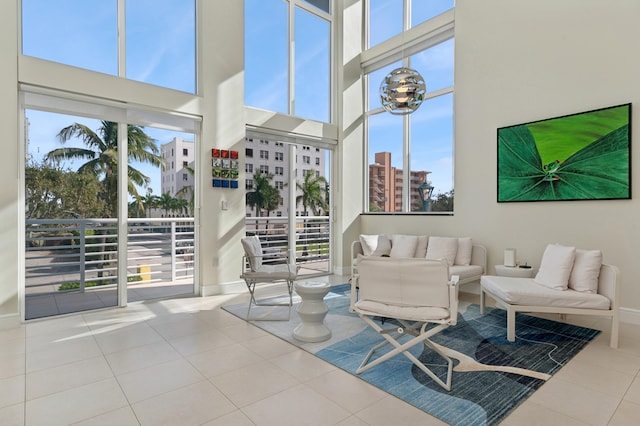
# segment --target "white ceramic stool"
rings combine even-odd
[[[294,338],[306,342],[321,342],[331,338],[331,332],[324,323],[324,319],[328,312],[328,305],[323,301],[324,297],[329,291],[331,286],[327,283],[315,282],[295,282],[295,290],[300,296],[302,300],[297,309],[301,322],[293,331]]]

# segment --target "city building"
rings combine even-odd
[[[254,173],[261,173],[273,175],[270,184],[280,192],[281,204],[269,214],[277,217],[288,216],[290,211],[294,211],[296,216],[304,215],[303,206],[294,200],[289,200],[288,189],[290,165],[290,144],[277,141],[250,137],[246,137],[245,142],[245,167],[246,177],[244,186],[247,192],[254,190]],[[294,162],[297,182],[303,182],[305,174],[310,173],[327,178],[326,173],[325,153],[323,149],[306,145],[296,145]],[[247,217],[256,216],[256,209],[247,204],[246,213]],[[267,213],[264,209],[259,215],[264,217]],[[296,188],[296,196],[301,194],[300,190]],[[307,211],[307,215],[312,214]]]
[[[167,193],[173,197],[180,196],[187,199],[193,194],[194,182],[195,150],[193,141],[187,141],[179,137],[175,137],[174,139],[161,145],[161,155],[165,162],[165,166],[161,171],[161,194]]]
[[[371,211],[388,212],[401,212],[403,203],[402,192],[404,177],[403,171],[398,169],[392,165],[392,154],[389,152],[379,152],[374,155],[375,163],[369,165],[369,199]],[[411,189],[410,197],[411,211],[418,211],[422,210],[422,202],[419,192],[419,187],[424,183],[428,183],[428,175],[432,172],[426,171],[414,171],[410,171]]]

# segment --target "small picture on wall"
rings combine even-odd
[[[497,202],[580,200],[631,199],[631,103],[605,108],[501,128],[497,129]]]

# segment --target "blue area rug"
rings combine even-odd
[[[445,391],[401,354],[357,376],[383,390],[452,425],[496,425],[600,333],[599,331],[517,313],[517,340],[511,343],[506,340],[506,314],[504,310],[487,308],[484,315],[479,314],[479,305],[460,303],[458,324],[434,336],[433,341],[454,351],[454,369],[451,392]],[[252,321],[253,324],[353,374],[371,347],[384,340],[357,316],[348,312],[350,285],[342,284],[332,288],[325,298],[329,311],[324,323],[332,330],[332,338],[322,343],[303,343],[292,337],[293,330],[300,321],[293,306],[290,321]],[[441,377],[446,377],[446,362],[423,345],[415,345],[411,352]],[[282,316],[283,307],[264,307],[251,309],[252,318],[257,314],[267,319],[272,315]],[[227,311],[246,319],[247,304],[223,307]],[[521,372],[481,371],[485,368],[501,369]]]

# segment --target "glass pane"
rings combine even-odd
[[[454,39],[450,39],[410,57],[411,67],[418,71],[424,78],[427,88],[427,92],[429,92],[452,86],[454,83]]]
[[[416,175],[416,185],[420,185],[420,172],[427,172],[427,178],[429,185],[433,187],[430,205],[430,211],[453,211],[453,94],[447,94],[424,102],[417,111],[411,114],[411,172]],[[420,201],[416,186],[416,193],[412,195],[412,211],[423,211],[423,206]]]
[[[296,7],[295,24],[295,110],[292,115],[313,119],[318,121],[329,122],[330,74],[330,23],[299,8]]]
[[[286,2],[279,0],[245,0],[245,104],[251,106],[272,111],[288,114],[288,6]]]
[[[394,116],[385,112],[368,117],[369,143],[368,147],[369,181],[369,204],[367,211],[372,212],[389,212],[402,211],[403,153],[403,116]]]
[[[70,0],[62,1],[40,0],[22,0],[22,34],[23,54],[103,73],[117,75],[117,2],[113,0]]]
[[[403,29],[403,20],[404,0],[369,0],[369,47],[374,46],[388,39],[401,33]]]
[[[128,253],[127,296],[129,302],[194,293],[194,268],[195,240],[193,210],[194,206],[195,182],[194,178],[196,161],[194,135],[150,127],[131,127],[142,131],[150,139],[146,144],[139,141],[141,134],[129,133],[129,175],[133,178],[137,176],[146,177],[147,184],[136,187],[136,194],[129,193],[129,218],[140,218],[128,222]],[[148,161],[135,160],[143,152]]]
[[[369,105],[368,110],[376,109],[381,107],[380,90],[380,86],[385,76],[395,69],[401,66],[401,62],[397,62],[387,66],[378,70],[372,72],[368,74],[369,96]]]
[[[25,295],[26,319],[37,318],[117,305],[117,185],[117,165],[110,160],[117,146],[115,123],[32,110],[25,110],[27,142],[25,173],[25,236]]]
[[[440,0],[436,1],[412,0],[411,13],[411,27],[414,27],[454,7],[454,0]]]
[[[330,13],[331,1],[329,0],[302,0],[310,4],[327,13]]]
[[[289,251],[289,234],[295,234],[296,242],[295,252],[296,262],[300,267],[299,275],[317,274],[329,272],[329,237],[330,233],[329,180],[330,172],[329,151],[306,145],[294,145],[294,154],[291,155],[292,144],[280,141],[276,136],[266,139],[248,136],[245,140],[246,149],[258,154],[246,158],[246,177],[245,181],[246,201],[246,227],[248,235],[259,235],[263,246],[278,252]],[[297,193],[295,199],[290,198],[289,193],[293,187]]]
[[[126,0],[126,78],[191,93],[196,91],[195,24],[195,0]]]

